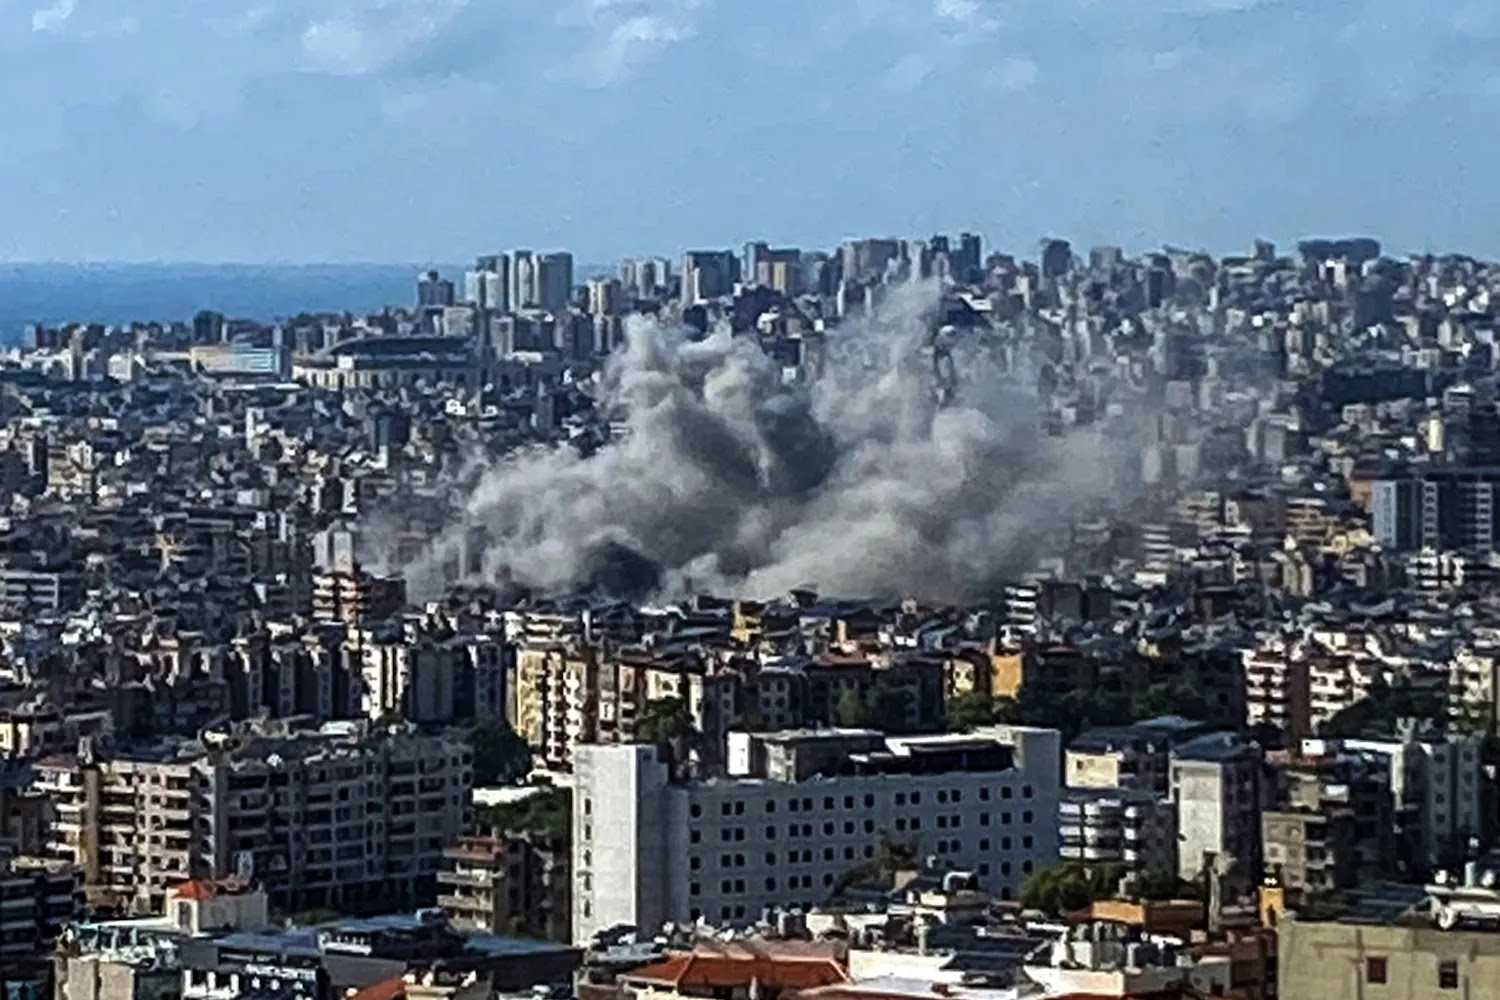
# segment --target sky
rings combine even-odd
[[[765,241],[823,247],[850,236],[980,231],[990,244],[1030,253],[1044,234],[1142,249],[1167,242],[1231,252],[1254,239],[1367,233],[1383,237],[1390,251],[1500,252],[1500,0],[0,0],[0,260],[361,261],[458,260],[512,246],[567,247],[582,261]]]

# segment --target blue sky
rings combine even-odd
[[[754,239],[818,246],[858,233],[910,234],[977,227],[991,242],[1029,252],[1046,232],[1138,249],[1167,241],[1230,250],[1255,238],[1370,231],[1394,249],[1500,250],[1500,0],[0,0],[0,259],[386,261],[453,260],[511,245],[566,246],[586,261]]]

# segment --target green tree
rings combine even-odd
[[[845,871],[835,882],[830,898],[837,898],[854,886],[866,883],[888,884],[892,882],[896,873],[918,867],[917,845],[913,841],[892,837],[888,831],[882,830],[879,834],[874,856]]]
[[[1195,681],[1184,673],[1166,680],[1157,682],[1135,692],[1132,698],[1132,715],[1139,719],[1147,719],[1167,715],[1176,715],[1192,719],[1206,718],[1208,706]]]
[[[544,841],[553,841],[566,838],[571,821],[572,800],[570,791],[565,788],[552,787],[541,790],[518,801],[478,807],[475,811],[474,826],[476,830],[504,834],[525,834]]]
[[[635,742],[655,745],[674,773],[679,773],[686,766],[699,735],[687,706],[680,698],[669,697],[649,700],[642,707],[635,721]]]
[[[1439,725],[1446,724],[1446,709],[1440,694],[1432,690],[1415,688],[1405,684],[1393,687],[1378,678],[1370,684],[1366,696],[1332,716],[1319,730],[1322,736],[1358,737],[1365,735],[1389,735],[1395,732],[1398,721],[1409,719]]]
[[[663,747],[670,747],[674,742],[696,736],[696,731],[691,714],[682,699],[673,697],[649,700],[643,705],[635,721],[636,742],[650,743]]]
[[[1023,883],[1020,898],[1023,907],[1039,910],[1054,915],[1062,915],[1085,907],[1095,900],[1114,897],[1122,872],[1118,865],[1069,861],[1034,871]]]
[[[835,721],[838,726],[849,728],[867,728],[872,724],[867,701],[855,686],[846,686],[840,691],[835,708]]]
[[[500,783],[512,783],[524,777],[531,770],[531,748],[509,725],[503,718],[497,717],[478,721],[469,731],[468,738],[474,754],[474,781],[476,785],[488,785]]]
[[[997,706],[995,700],[980,691],[970,691],[958,694],[948,700],[946,708],[948,728],[952,731],[960,732],[995,723],[997,717]]]

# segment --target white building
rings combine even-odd
[[[588,942],[597,931],[624,924],[652,930],[667,921],[741,924],[758,920],[764,907],[812,906],[827,899],[841,875],[874,856],[883,837],[909,843],[934,864],[975,872],[982,886],[1002,899],[1015,898],[1026,875],[1057,860],[1060,736],[1055,730],[996,726],[964,735],[888,738],[868,731],[834,730],[731,735],[729,779],[673,781],[654,747],[635,745],[582,745],[575,750],[573,855],[577,873],[573,919],[575,941]]]
[[[1260,877],[1260,815],[1266,783],[1262,782],[1263,759],[1258,747],[1229,732],[1208,734],[1179,745],[1173,749],[1171,768],[1171,793],[1178,809],[1178,872],[1181,878],[1193,879],[1202,872],[1207,856],[1234,861],[1233,874],[1243,881]]]

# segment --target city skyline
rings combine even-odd
[[[1409,9],[1390,0],[1314,4],[1297,0],[1175,0],[1171,4],[871,0],[812,10],[782,0],[748,9],[722,0],[589,0],[548,6],[445,0],[224,4],[211,16],[176,0],[147,8],[115,0],[42,0],[0,8],[0,82],[47,92],[50,100],[7,102],[0,127],[27,140],[0,153],[0,184],[19,192],[0,242],[0,260],[355,262],[453,259],[507,245],[570,248],[582,263],[721,244],[729,233],[795,245],[827,245],[860,231],[903,234],[978,228],[993,244],[1020,247],[1051,231],[1087,244],[1158,245],[1167,239],[1224,252],[1254,234],[1284,240],[1311,233],[1378,232],[1394,249],[1493,252],[1500,193],[1479,183],[1472,166],[1491,157],[1490,141],[1472,125],[1500,100],[1500,12],[1455,0]]]

